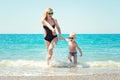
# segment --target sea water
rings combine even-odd
[[[78,45],[81,49],[83,53],[83,55],[84,56],[80,57],[80,54],[77,50],[77,56],[78,64],[76,65],[72,64],[74,63],[69,63],[68,59],[68,55],[69,51],[68,48],[68,44],[66,41],[62,40],[58,40],[58,42],[54,49],[53,54],[53,56],[50,65],[50,69],[46,68],[46,59],[47,51],[46,46],[44,40],[44,35],[42,34],[0,34],[0,75],[31,75],[36,74],[34,75],[52,74],[75,73],[84,73],[84,69],[85,70],[88,72],[92,69],[108,69],[116,71],[120,71],[120,34],[78,34],[77,33],[75,42],[76,41]],[[69,37],[69,34],[63,34],[64,39]]]

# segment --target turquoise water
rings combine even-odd
[[[47,53],[45,44],[43,39],[43,35],[41,34],[1,34],[0,37],[0,60],[15,60],[19,59],[32,60],[43,60],[45,58],[46,54]],[[77,34],[77,38],[76,41],[81,49],[82,49],[83,53],[83,57],[80,58],[80,61],[105,61],[109,60],[116,61],[120,61],[120,35],[118,34],[84,34]],[[69,51],[68,50],[68,46],[66,41],[63,41],[59,40],[57,45],[56,46],[54,50],[55,56],[60,56],[64,59],[68,58],[66,57]],[[63,36],[67,38],[68,36],[68,34],[63,34]]]
[[[11,69],[8,68],[14,67],[14,69],[18,68],[22,69],[25,68],[40,68],[38,69],[45,67],[45,61],[47,52],[43,37],[43,34],[0,34],[0,70],[6,70],[5,73],[6,74],[7,70],[9,73]],[[78,63],[77,68],[105,68],[116,69],[120,69],[120,34],[77,34],[76,37],[76,41],[81,49],[83,53],[83,55],[81,58],[79,55],[79,51],[78,54]],[[55,47],[54,52],[54,53],[51,64],[57,68],[61,67],[64,68],[68,67],[69,66],[67,56],[69,51],[68,50],[68,45],[66,41],[61,40],[60,39]],[[70,35],[66,34],[63,34],[63,37],[67,38]]]

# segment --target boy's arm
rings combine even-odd
[[[76,45],[76,46],[79,52],[80,52],[80,56],[82,56],[82,52],[80,48],[76,42],[75,41]]]
[[[65,38],[64,38],[66,42],[67,41],[68,43],[69,39]]]
[[[66,38],[61,39],[64,40],[68,42],[70,40]]]

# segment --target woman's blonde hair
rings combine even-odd
[[[47,16],[48,12],[53,11],[53,9],[49,8],[47,8],[44,13],[41,20],[41,22],[42,24],[44,20],[47,20]]]

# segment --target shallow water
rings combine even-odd
[[[9,74],[17,75],[15,74],[25,75],[29,75],[33,74],[33,73],[37,75],[44,74],[53,74],[60,73],[58,74],[65,73],[74,73],[75,69],[77,73],[85,73],[83,72],[86,71],[86,73],[89,73],[89,69],[90,70],[93,69],[103,69],[99,71],[103,73],[105,68],[105,72],[108,68],[109,69],[108,72],[111,71],[109,72],[116,71],[115,72],[120,70],[120,34],[77,34],[76,39],[76,41],[82,50],[83,52],[83,56],[81,57],[79,56],[79,52],[77,53],[78,57],[78,63],[77,65],[71,64],[70,65],[67,58],[68,54],[68,46],[66,41],[63,41],[59,40],[57,45],[55,46],[54,53],[50,66],[49,70],[46,70],[46,63],[45,61],[47,52],[46,47],[44,43],[43,36],[43,34],[1,34],[0,37],[0,72],[1,76],[2,74],[11,75]],[[63,34],[63,37],[67,38],[70,36],[67,34]],[[95,71],[91,71],[90,73],[92,73]]]

